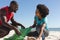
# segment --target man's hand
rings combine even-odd
[[[12,17],[11,21],[13,25],[14,24],[17,26],[21,26],[21,28],[25,28],[24,29],[26,28],[21,24],[15,21],[13,17]]]
[[[21,28],[25,29],[25,28],[22,24],[18,23],[16,24],[19,26],[21,26]]]
[[[15,27],[15,31],[17,35],[20,35],[21,34],[19,30],[17,30],[19,29]]]

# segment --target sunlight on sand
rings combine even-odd
[[[50,31],[49,34],[48,38],[47,36],[46,39],[47,40],[60,40],[60,31]],[[10,30],[10,33],[6,36],[2,38],[0,38],[0,40],[4,40],[2,39],[7,38],[11,36],[15,33],[13,29],[11,32]]]

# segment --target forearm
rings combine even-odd
[[[18,23],[16,24],[19,25],[19,26],[24,27],[22,24]]]
[[[22,27],[25,27],[23,25],[15,21],[12,21],[13,24],[18,25]]]
[[[9,28],[14,30],[16,30],[14,31],[18,34],[19,31],[18,30],[16,27],[5,22],[6,23],[1,24],[4,25],[4,26]]]
[[[41,29],[39,36],[40,37],[41,37],[43,33],[43,29]]]
[[[41,26],[43,27],[41,28],[39,37],[41,37],[45,28],[46,24],[45,23]]]
[[[33,28],[37,25],[35,24],[33,24],[32,27]]]
[[[20,27],[25,29],[25,26],[21,25],[23,24],[18,23],[17,25],[22,26]]]
[[[12,24],[17,25],[15,26],[20,26],[24,28],[25,28],[23,25],[17,22],[12,18],[11,20]]]
[[[33,29],[36,25],[36,21],[34,19],[34,25],[33,23],[32,27]]]
[[[19,26],[21,26],[21,28],[25,28],[22,24],[15,22],[11,24],[13,24]]]
[[[15,26],[11,25],[6,22],[3,22],[2,25],[5,25],[3,26],[7,27],[11,29],[15,29]]]
[[[14,30],[18,36],[19,34],[20,36],[20,33],[18,29],[14,26],[12,25],[7,24],[9,23],[3,23],[4,26]]]

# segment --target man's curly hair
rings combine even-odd
[[[18,5],[16,1],[11,1],[10,6],[11,4]]]
[[[45,17],[49,14],[49,10],[46,6],[42,4],[38,4],[37,7],[37,8],[39,11],[43,19]]]

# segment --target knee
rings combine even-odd
[[[9,32],[4,32],[0,34],[0,38],[1,38],[9,34]]]

